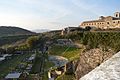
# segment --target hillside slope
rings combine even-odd
[[[18,27],[4,26],[0,26],[0,36],[6,36],[19,35],[28,35],[35,34],[35,33],[28,30],[23,29]]]

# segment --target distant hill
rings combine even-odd
[[[30,35],[35,34],[35,33],[28,30],[17,27],[7,26],[0,26],[0,36],[10,36],[23,35]]]
[[[37,30],[33,30],[33,32],[40,33],[51,31],[52,30],[46,29],[35,29]]]

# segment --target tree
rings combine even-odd
[[[5,49],[0,48],[0,54],[2,54],[6,52]]]
[[[15,47],[8,47],[6,53],[11,54],[15,53],[16,49],[15,51]]]
[[[26,42],[28,47],[31,48],[35,48],[35,47],[39,42],[39,36],[31,36],[33,37],[29,37],[27,40],[27,42]]]

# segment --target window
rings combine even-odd
[[[113,23],[115,23],[114,21]]]
[[[106,23],[109,24],[109,22]]]
[[[118,17],[118,14],[116,14],[116,17]]]

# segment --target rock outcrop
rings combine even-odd
[[[83,77],[78,80],[120,80],[120,52],[119,52],[112,57],[103,63],[98,67],[93,70]]]
[[[103,51],[100,49],[92,49],[86,52],[81,53],[80,56],[80,60],[79,60],[77,68],[75,73],[77,80],[78,80],[83,76],[91,71],[105,61],[114,55],[114,52],[111,50],[110,50],[106,52],[107,51]]]

